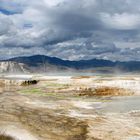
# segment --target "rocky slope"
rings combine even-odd
[[[15,74],[20,73],[28,73],[29,71],[29,70],[25,64],[21,63],[14,62],[12,61],[3,61],[1,62],[0,63],[0,73],[17,73]]]

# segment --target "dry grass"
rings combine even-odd
[[[94,88],[96,89],[89,88],[81,89],[80,92],[79,96],[127,96],[135,94],[131,91],[126,89],[114,87],[100,87],[98,88]]]

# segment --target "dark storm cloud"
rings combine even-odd
[[[139,9],[140,1],[138,0],[81,0],[37,0],[29,0],[31,1],[23,0],[0,0],[0,54],[3,58],[7,52],[7,57],[11,57],[21,55],[44,54],[52,56],[57,56],[64,59],[87,59],[98,58],[116,60],[140,60],[139,54],[140,54],[140,13],[140,7]]]

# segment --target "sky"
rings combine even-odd
[[[58,57],[62,59],[75,60],[84,60],[97,58],[98,59],[102,59],[116,61],[140,61],[140,0],[0,0],[0,59],[5,59],[13,57],[22,56],[28,56],[37,54],[41,54],[49,56]]]

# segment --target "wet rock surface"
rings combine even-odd
[[[80,87],[87,87],[94,88],[93,86],[97,85],[96,88],[100,85],[105,84],[97,79],[92,79],[88,77],[84,77],[84,79],[80,79],[61,78],[55,77],[54,76],[55,80],[50,79],[47,81],[43,80],[34,86],[10,87],[5,87],[2,91],[0,95],[0,131],[5,133],[11,136],[16,138],[16,140],[36,140],[140,140],[140,111],[138,106],[140,97],[138,96],[131,98],[131,96],[127,97],[114,97],[116,98],[108,97],[84,97],[86,96],[78,97]],[[138,93],[139,96],[139,89],[137,89]],[[122,92],[125,90],[121,90]]]
[[[55,140],[53,139],[60,140],[58,139],[65,140],[84,140],[86,139],[87,129],[88,126],[86,122],[82,120],[78,119],[68,116],[62,112],[55,109],[51,109],[46,107],[44,108],[39,106],[37,107],[33,105],[26,103],[27,102],[31,102],[29,101],[34,100],[27,97],[26,97],[18,95],[10,95],[6,94],[8,95],[1,95],[0,100],[0,121],[9,122],[18,122],[23,124],[27,129],[33,133],[39,135],[40,139],[47,140],[45,139]]]
[[[46,98],[31,96],[18,95],[9,93],[4,94],[0,95],[0,124],[4,123],[5,126],[11,123],[13,125],[20,124],[21,129],[26,129],[30,134],[36,138],[35,140],[93,140],[106,140],[104,139],[113,140],[120,140],[127,139],[127,137],[133,137],[135,136],[140,137],[140,119],[139,112],[132,112],[125,114],[102,114],[93,108],[88,103],[83,106],[77,103],[79,101],[63,100],[55,100]],[[84,104],[84,102],[81,103]],[[33,139],[28,139],[31,140]]]

